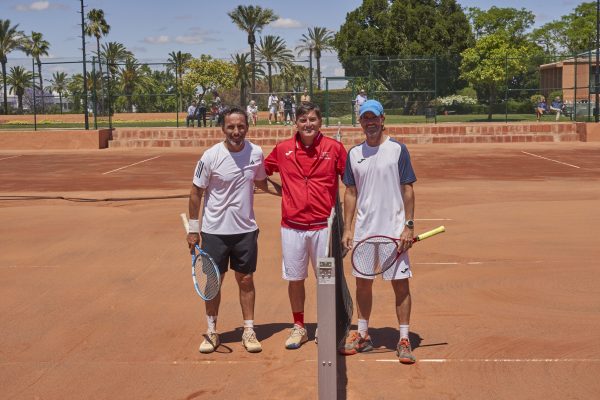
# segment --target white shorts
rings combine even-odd
[[[404,252],[393,265],[382,274],[381,274],[383,279],[388,281],[406,279],[412,277],[412,273],[410,268],[409,257],[408,252]],[[378,275],[372,276],[362,275],[353,268],[352,271],[352,275],[356,277],[367,279],[374,279]],[[354,241],[354,246],[358,245],[358,241]]]
[[[270,114],[277,114],[277,106],[272,106],[269,108]]]
[[[282,276],[284,280],[291,281],[305,280],[308,276],[308,264],[309,258],[316,277],[317,260],[322,257],[326,257],[328,250],[328,228],[307,231],[281,227],[282,259]]]

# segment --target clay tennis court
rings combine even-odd
[[[205,325],[202,302],[194,292],[180,213],[187,211],[187,198],[92,202],[23,198],[15,196],[69,197],[93,199],[186,196],[200,150],[148,150],[40,151],[0,151],[0,314],[0,399],[313,399],[317,397],[317,346],[311,341],[295,352],[283,349],[291,319],[285,283],[280,279],[279,198],[259,193],[254,201],[260,230],[256,312],[257,334],[263,345],[263,353],[249,355],[241,345],[241,317],[234,278],[226,276],[218,325],[223,343],[216,354],[204,355],[197,351]],[[418,181],[415,187],[417,233],[445,224],[447,232],[416,245],[410,253],[413,264],[411,339],[418,362],[411,366],[399,365],[394,351],[398,336],[391,287],[377,280],[371,331],[377,350],[346,358],[347,399],[593,399],[600,393],[600,287],[598,234],[600,223],[600,143],[574,142],[538,144],[409,145]],[[316,315],[315,278],[307,280],[307,317],[310,337],[314,335]]]

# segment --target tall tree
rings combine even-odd
[[[267,72],[268,76],[269,92],[272,92],[272,69],[273,65],[280,70],[287,64],[291,63],[293,60],[293,53],[287,48],[285,40],[278,36],[268,35],[261,38],[257,50],[260,60],[267,64]]]
[[[201,100],[208,91],[223,88],[225,89],[234,87],[235,83],[236,69],[232,63],[221,60],[212,59],[211,56],[202,54],[199,58],[194,58],[188,62],[188,69],[183,78],[184,87],[192,91],[200,89],[199,100]]]
[[[100,38],[107,35],[110,31],[110,26],[107,22],[104,15],[104,11],[100,9],[93,9],[88,12],[87,17],[85,28],[85,32],[87,36],[94,37],[96,38],[96,42],[97,48],[96,53],[98,60],[100,75],[102,77],[102,65],[100,61],[101,52],[100,45]]]
[[[50,84],[50,88],[53,92],[57,92],[59,95],[60,113],[63,114],[63,94],[67,91],[67,87],[68,81],[66,72],[57,72],[59,71],[53,73],[52,79],[49,80]]]
[[[133,53],[127,49],[123,44],[116,42],[110,42],[102,44],[100,53],[102,58],[106,59],[107,69],[108,96],[109,108],[109,113],[112,114],[112,102],[113,80],[119,69],[119,64],[125,61],[129,58],[133,57]]]
[[[7,85],[7,73],[6,69],[7,59],[7,55],[13,51],[22,48],[23,40],[24,36],[23,32],[18,30],[18,25],[11,26],[10,20],[6,19],[7,20],[0,19],[0,63],[2,68],[3,90],[3,98],[4,114],[8,114]]]
[[[24,44],[24,50],[26,54],[30,56],[35,60],[38,70],[39,87],[41,92],[41,104],[42,114],[44,111],[44,100],[45,94],[43,85],[42,72],[42,65],[40,57],[44,55],[49,55],[48,51],[50,46],[49,42],[43,39],[42,33],[32,31],[31,36],[26,38]]]
[[[118,70],[118,85],[126,97],[127,108],[130,113],[133,112],[134,95],[149,93],[152,87],[153,82],[150,76],[148,69],[144,69],[137,61],[134,57],[130,57],[125,62],[124,66]]]
[[[555,20],[545,24],[532,32],[533,39],[544,44],[546,52],[553,53],[560,51],[564,51],[571,55],[588,51],[595,48],[596,24],[596,2],[585,2],[580,4],[570,13],[561,17],[559,20]]]
[[[238,53],[231,56],[233,61],[236,73],[235,74],[235,84],[240,85],[240,104],[244,109],[246,105],[246,92],[247,88],[251,82],[251,77],[252,69],[249,63],[249,53]]]
[[[459,60],[457,56],[474,42],[469,22],[463,10],[456,0],[363,0],[362,6],[347,14],[346,20],[335,37],[334,45],[338,52],[338,57],[347,75],[361,77],[370,75],[379,82],[370,83],[376,85],[381,84],[391,91],[424,91],[433,89],[434,69],[433,57],[437,57],[438,69],[446,73],[438,75],[438,95],[454,92],[465,84],[458,79]],[[371,62],[374,58],[390,58],[385,62]],[[418,57],[424,60],[409,61]]]
[[[506,34],[502,32],[497,32],[479,38],[474,47],[465,50],[462,54],[461,76],[476,87],[483,87],[489,95],[488,121],[492,119],[493,106],[496,102],[498,88],[506,83],[508,70],[516,74],[526,73],[528,55],[535,51],[532,45],[525,43],[517,44]]]
[[[178,98],[181,99],[182,87],[182,78],[184,73],[186,69],[186,65],[193,57],[190,53],[178,51],[172,51],[169,55],[167,62],[167,68],[174,71],[174,72],[177,77],[177,82],[178,86],[177,89],[179,94]],[[184,105],[182,101],[178,108],[185,112]]]
[[[252,92],[256,93],[256,59],[255,54],[256,34],[261,32],[263,27],[276,20],[278,17],[273,10],[266,8],[264,9],[259,6],[245,6],[239,5],[232,11],[227,14],[237,26],[248,34],[248,42],[250,49],[252,68]]]
[[[315,57],[316,63],[317,86],[320,91],[321,87],[321,77],[320,60],[323,52],[327,51],[331,51],[335,49],[333,45],[334,33],[323,27],[316,27],[312,28],[308,28],[308,35],[303,33],[300,43],[295,49],[298,53],[299,56],[305,53],[311,54]]]
[[[25,89],[31,87],[32,76],[32,72],[26,71],[22,66],[16,66],[10,68],[10,73],[7,78],[7,82],[11,87],[10,92],[15,94],[17,96],[18,104],[18,113],[21,114],[23,113],[23,96],[25,92]]]
[[[521,41],[525,40],[527,32],[533,25],[535,21],[535,16],[532,11],[526,9],[504,8],[493,6],[487,10],[483,10],[477,7],[468,8],[469,19],[470,18],[476,38],[478,38],[499,32],[503,32],[513,41]]]

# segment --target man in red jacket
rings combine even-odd
[[[338,187],[338,177],[344,174],[347,155],[346,150],[340,142],[324,136],[320,131],[322,116],[318,106],[309,102],[301,104],[296,111],[296,133],[293,137],[278,144],[265,160],[265,168],[268,175],[279,172],[282,185],[282,209],[281,236],[283,260],[282,265],[283,279],[288,281],[288,292],[293,315],[294,325],[285,344],[286,349],[297,349],[309,339],[304,324],[305,280],[308,276],[308,267],[309,259],[316,274],[317,259],[326,256],[328,235],[327,220],[335,204]]]

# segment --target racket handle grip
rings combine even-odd
[[[186,232],[187,233],[189,233],[189,223],[187,217],[185,213],[181,213],[180,216],[182,220],[183,225]]]
[[[423,233],[419,235],[413,239],[413,243],[419,241],[423,240],[435,235],[445,232],[445,228],[444,226],[440,226],[436,228],[427,232]]]

